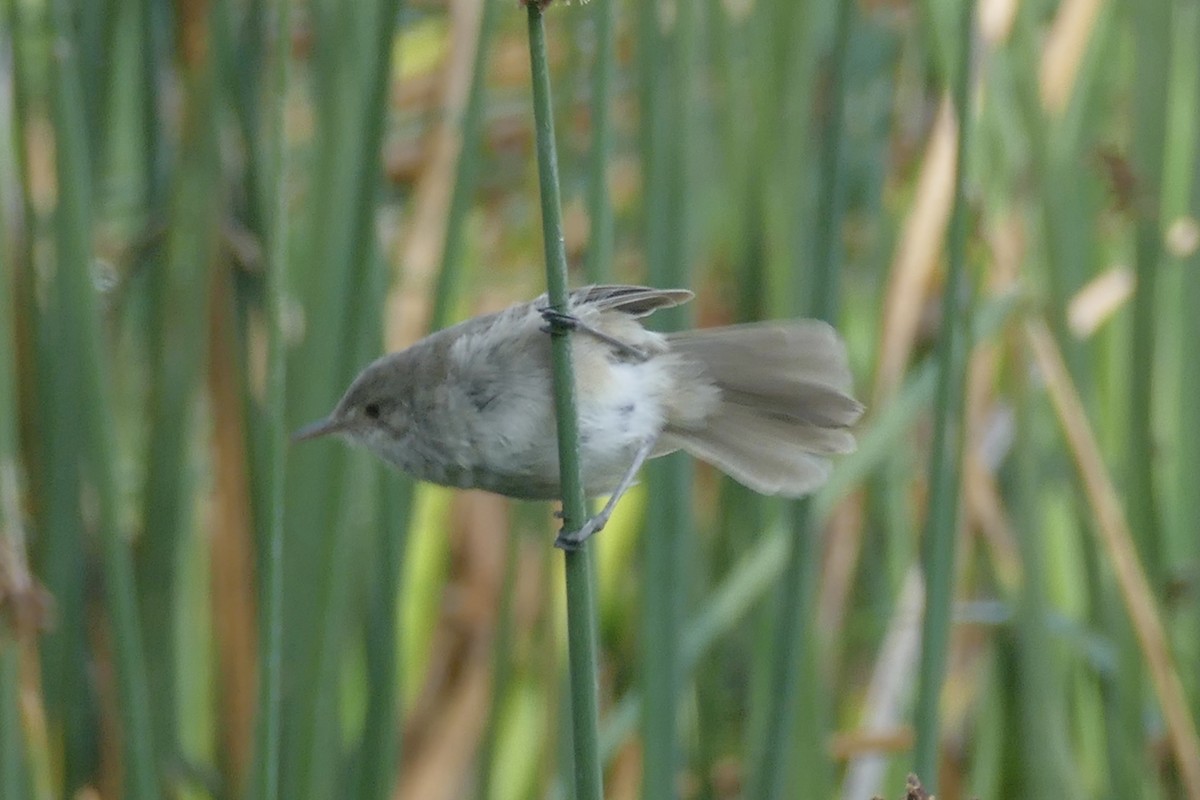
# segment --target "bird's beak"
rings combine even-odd
[[[347,427],[346,422],[334,419],[331,415],[308,425],[294,432],[291,437],[292,442],[299,442],[321,437],[342,431]]]

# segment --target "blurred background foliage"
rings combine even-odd
[[[689,285],[699,294],[687,315],[655,324],[713,324],[805,313],[839,320],[868,413],[859,444],[813,501],[797,505],[758,498],[701,465],[657,463],[597,541],[602,744],[608,797],[764,798],[898,795],[914,762],[942,798],[1200,798],[1200,483],[1200,235],[1199,4],[1191,0],[841,0],[592,0],[548,9],[567,248],[579,283],[614,280]],[[363,364],[436,328],[544,291],[524,14],[513,0],[308,0],[284,15],[268,0],[3,0],[0,40],[0,797],[223,798],[269,795],[265,751],[278,752],[282,798],[566,798],[570,759],[561,563],[549,507],[411,484],[335,442],[282,450],[278,432],[324,415]],[[264,576],[282,568],[281,733],[258,722]],[[286,346],[286,404],[270,402],[271,330]],[[283,562],[270,547],[275,495],[282,499]],[[961,138],[951,97],[958,78],[969,121]],[[961,332],[963,363],[944,357],[950,330]],[[289,58],[287,91],[280,97],[270,67]],[[921,660],[921,641],[946,647]]]

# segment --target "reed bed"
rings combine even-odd
[[[937,797],[1200,797],[1200,539],[1197,305],[1200,301],[1200,6],[1180,0],[1127,4],[937,0],[915,4],[794,0],[552,3],[542,8],[498,1],[181,0],[175,4],[10,0],[0,3],[0,797],[8,798],[745,798],[901,796],[910,771]],[[559,303],[568,286],[613,281],[688,286],[698,299],[647,321],[659,331],[787,316],[821,316],[843,331],[867,416],[824,489],[798,504],[759,497],[680,455],[657,460],[586,550],[564,557],[551,547],[556,529],[585,519],[585,498],[571,490],[562,523],[545,506],[416,484],[335,441],[290,446],[286,432],[325,414],[364,364],[443,326],[547,291]]]

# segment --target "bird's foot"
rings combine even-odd
[[[641,362],[648,360],[648,355],[640,349],[631,345],[584,322],[574,315],[547,307],[538,309],[540,314],[547,324],[541,327],[541,331],[552,334],[571,331],[578,331],[586,333],[612,346],[621,352]]]
[[[568,552],[575,552],[581,549],[588,538],[602,530],[607,523],[611,514],[611,510],[606,509],[589,519],[578,529],[573,531],[561,530],[555,541],[555,547]]]
[[[651,437],[642,444],[626,472],[599,513],[588,520],[577,530],[571,531],[561,530],[554,545],[566,551],[577,551],[588,538],[602,529],[609,520],[621,498],[635,482],[637,473],[654,448],[656,440]]]

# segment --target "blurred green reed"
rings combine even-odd
[[[118,446],[116,405],[93,276],[91,203],[92,169],[82,91],[69,6],[57,1],[49,11],[51,47],[47,48],[48,114],[56,134],[54,145],[57,203],[54,215],[55,276],[56,358],[50,368],[65,373],[69,392],[77,398],[75,430],[79,438],[78,462],[65,468],[79,468],[92,497],[94,524],[99,541],[106,614],[111,629],[117,710],[122,732],[123,796],[138,800],[159,795],[147,666],[139,624],[133,565],[121,507],[121,491],[117,469]]]
[[[255,751],[255,783],[248,795],[268,800],[279,796],[282,731],[283,605],[285,531],[284,527],[286,422],[284,416],[287,389],[285,323],[285,296],[289,289],[290,237],[289,199],[286,188],[290,172],[286,122],[291,74],[291,3],[283,0],[275,8],[277,19],[271,54],[270,117],[266,127],[268,159],[267,183],[274,191],[267,218],[270,226],[266,239],[267,268],[264,283],[267,326],[266,404],[264,410],[266,436],[262,523],[261,588],[259,594],[260,643]]]
[[[1156,288],[1162,255],[1162,187],[1165,139],[1167,131],[1167,93],[1161,88],[1168,84],[1172,37],[1173,3],[1157,3],[1128,16],[1133,32],[1134,61],[1130,164],[1139,181],[1133,199],[1135,215],[1134,265],[1139,291],[1134,294],[1131,323],[1128,450],[1129,512],[1139,534],[1139,552],[1155,582],[1161,584],[1163,569],[1157,505],[1157,463],[1154,457],[1154,358],[1157,338],[1156,325],[1159,306]]]
[[[592,5],[592,21],[594,28],[594,60],[590,87],[591,95],[589,107],[591,144],[588,182],[588,248],[586,260],[586,275],[589,283],[602,284],[612,281],[614,246],[614,217],[609,188],[609,172],[611,155],[614,150],[613,96],[617,67],[617,55],[614,43],[618,4],[614,2],[597,2]]]
[[[316,121],[312,152],[313,196],[300,246],[306,256],[293,266],[301,302],[307,311],[305,338],[289,355],[288,427],[325,415],[359,367],[379,352],[381,337],[382,281],[375,277],[382,268],[373,234],[375,207],[381,191],[377,160],[383,136],[394,32],[401,4],[396,0],[360,4],[356,15],[345,14],[339,3],[318,3],[308,9],[314,28],[324,33],[314,41],[311,75]],[[366,531],[378,521],[371,494],[355,488],[375,485],[365,478],[363,462],[352,462],[339,442],[290,450],[287,497],[284,596],[285,687],[305,687],[311,702],[286,703],[281,791],[283,797],[324,798],[333,792],[343,766],[338,685],[346,651],[356,577],[365,567]],[[294,376],[311,374],[314,365],[325,365],[327,380],[300,380]]]
[[[1200,473],[1200,406],[1193,401],[1195,391],[1200,391],[1200,360],[1192,357],[1187,347],[1181,347],[1178,353],[1179,371],[1178,441],[1179,445],[1176,486],[1178,539],[1191,543],[1189,550],[1191,561],[1200,560],[1200,542],[1188,533],[1200,529],[1200,493],[1195,492],[1193,478]],[[1184,261],[1183,287],[1178,299],[1180,341],[1185,342],[1197,341],[1200,334],[1200,315],[1193,313],[1200,304],[1200,248]],[[1191,190],[1187,207],[1193,218],[1200,218],[1200,127],[1193,119]],[[1189,625],[1191,629],[1180,636],[1182,647],[1181,660],[1194,662],[1200,655],[1200,619],[1192,619]],[[1193,717],[1200,717],[1200,680],[1193,674],[1187,687],[1191,694]],[[1193,101],[1200,99],[1200,80],[1193,80]],[[1200,32],[1200,14],[1194,14],[1192,32]]]
[[[21,491],[17,431],[16,361],[13,324],[0,325],[0,586],[6,586],[10,592],[19,591],[18,581],[29,582],[25,536],[19,507]],[[20,667],[23,650],[28,649],[33,639],[33,631],[22,630],[14,625],[14,630],[0,630],[0,791],[14,800],[22,800],[30,795],[31,784],[26,766],[26,749],[20,715]],[[10,244],[5,219],[0,215],[0,318],[11,320],[15,317],[15,273],[9,253]],[[0,143],[0,151],[9,164],[15,152],[6,136]],[[0,7],[0,21],[7,22],[8,12]]]
[[[200,5],[181,5],[180,37],[187,44],[175,55],[182,88],[181,127],[165,217],[166,234],[161,252],[147,264],[149,370],[147,403],[151,413],[146,444],[142,521],[144,528],[137,553],[137,583],[151,694],[154,737],[170,759],[178,749],[176,666],[178,662],[175,631],[182,546],[190,529],[194,473],[190,468],[188,441],[195,435],[194,414],[205,356],[206,305],[197,299],[205,297],[210,282],[211,266],[218,243],[221,206],[219,173],[212,169],[219,158],[214,69],[203,44],[209,40],[208,20]]]
[[[914,717],[916,730],[915,769],[931,792],[937,792],[941,733],[941,699],[945,677],[955,593],[956,563],[965,439],[969,330],[973,290],[967,257],[969,223],[966,190],[972,127],[971,96],[975,7],[971,0],[960,3],[956,61],[953,72],[952,100],[957,127],[953,202],[947,246],[947,273],[941,301],[941,331],[938,348],[941,365],[934,409],[934,431],[931,444],[929,508],[922,543],[922,565],[925,599],[921,641],[920,672]]]
[[[640,93],[640,141],[646,186],[643,200],[646,279],[651,286],[692,286],[690,272],[694,243],[695,210],[688,200],[695,177],[695,70],[697,15],[695,4],[679,5],[669,28],[657,4],[641,4],[636,16],[639,68],[644,78]],[[644,474],[650,499],[641,542],[641,673],[642,705],[641,740],[643,744],[641,797],[672,796],[682,762],[678,728],[684,674],[681,650],[681,628],[692,561],[687,541],[695,529],[691,489],[694,469],[686,454],[676,453],[648,463]],[[690,327],[690,304],[660,311],[650,324],[667,332]]]
[[[776,629],[768,692],[772,700],[757,747],[759,757],[750,784],[749,796],[768,798],[794,796],[798,779],[815,796],[829,792],[830,774],[821,750],[831,711],[825,695],[816,689],[821,684],[814,621],[823,536],[813,519],[811,499],[789,502],[786,513],[792,538],[776,602]],[[798,247],[795,254],[794,310],[798,316],[811,316],[837,325],[841,301],[839,296],[842,228],[845,192],[844,167],[842,160],[846,61],[855,11],[852,1],[837,2],[830,54],[826,104],[816,133],[819,143],[810,255]],[[811,184],[812,170],[806,159],[791,177],[798,188]],[[802,136],[793,140],[797,150],[807,146]],[[796,228],[803,229],[803,219],[795,220]]]
[[[90,785],[104,797],[392,797],[438,766],[444,797],[565,797],[577,766],[613,797],[896,796],[911,769],[943,797],[1188,797],[1163,737],[1164,721],[1107,552],[1095,546],[1095,517],[1019,332],[1030,308],[1048,319],[1117,481],[1195,716],[1200,714],[1198,603],[1196,358],[1197,253],[1185,217],[1200,214],[1200,60],[1188,46],[1200,24],[1195,3],[1102,4],[1086,19],[1049,0],[998,5],[943,0],[913,5],[738,2],[551,4],[544,21],[560,166],[567,279],[690,285],[699,297],[660,328],[799,314],[838,318],[868,411],[857,453],[838,461],[829,485],[797,510],[750,494],[685,461],[659,461],[590,549],[599,565],[594,615],[572,602],[570,636],[599,631],[597,755],[559,741],[587,685],[565,683],[564,597],[548,509],[523,508],[538,539],[510,533],[490,567],[496,595],[484,624],[471,615],[458,530],[475,500],[417,486],[334,442],[283,448],[283,432],[326,413],[355,372],[383,350],[403,293],[419,291],[433,328],[542,290],[525,18],[516,4],[490,0],[478,18],[447,3],[342,3],[190,0],[174,4],[11,0],[0,24],[0,502],[6,542],[25,540],[33,575],[54,599],[53,626],[35,640],[13,635],[5,583],[13,551],[0,549],[0,796],[70,796]],[[471,70],[461,114],[444,122],[457,141],[430,276],[415,278],[397,239],[412,236],[453,61]],[[885,648],[885,634],[920,635],[895,617],[920,551],[933,552],[924,668]],[[969,109],[956,186],[937,171],[938,103],[951,92]],[[1109,308],[1080,290],[1129,263],[1138,289]],[[467,19],[480,25],[474,51],[448,59]],[[964,430],[961,465],[931,433]],[[489,683],[479,696],[462,687],[481,662]],[[962,314],[964,265],[980,300]],[[591,588],[577,558],[570,591]],[[1094,329],[1078,327],[1079,309],[1098,314]]]

